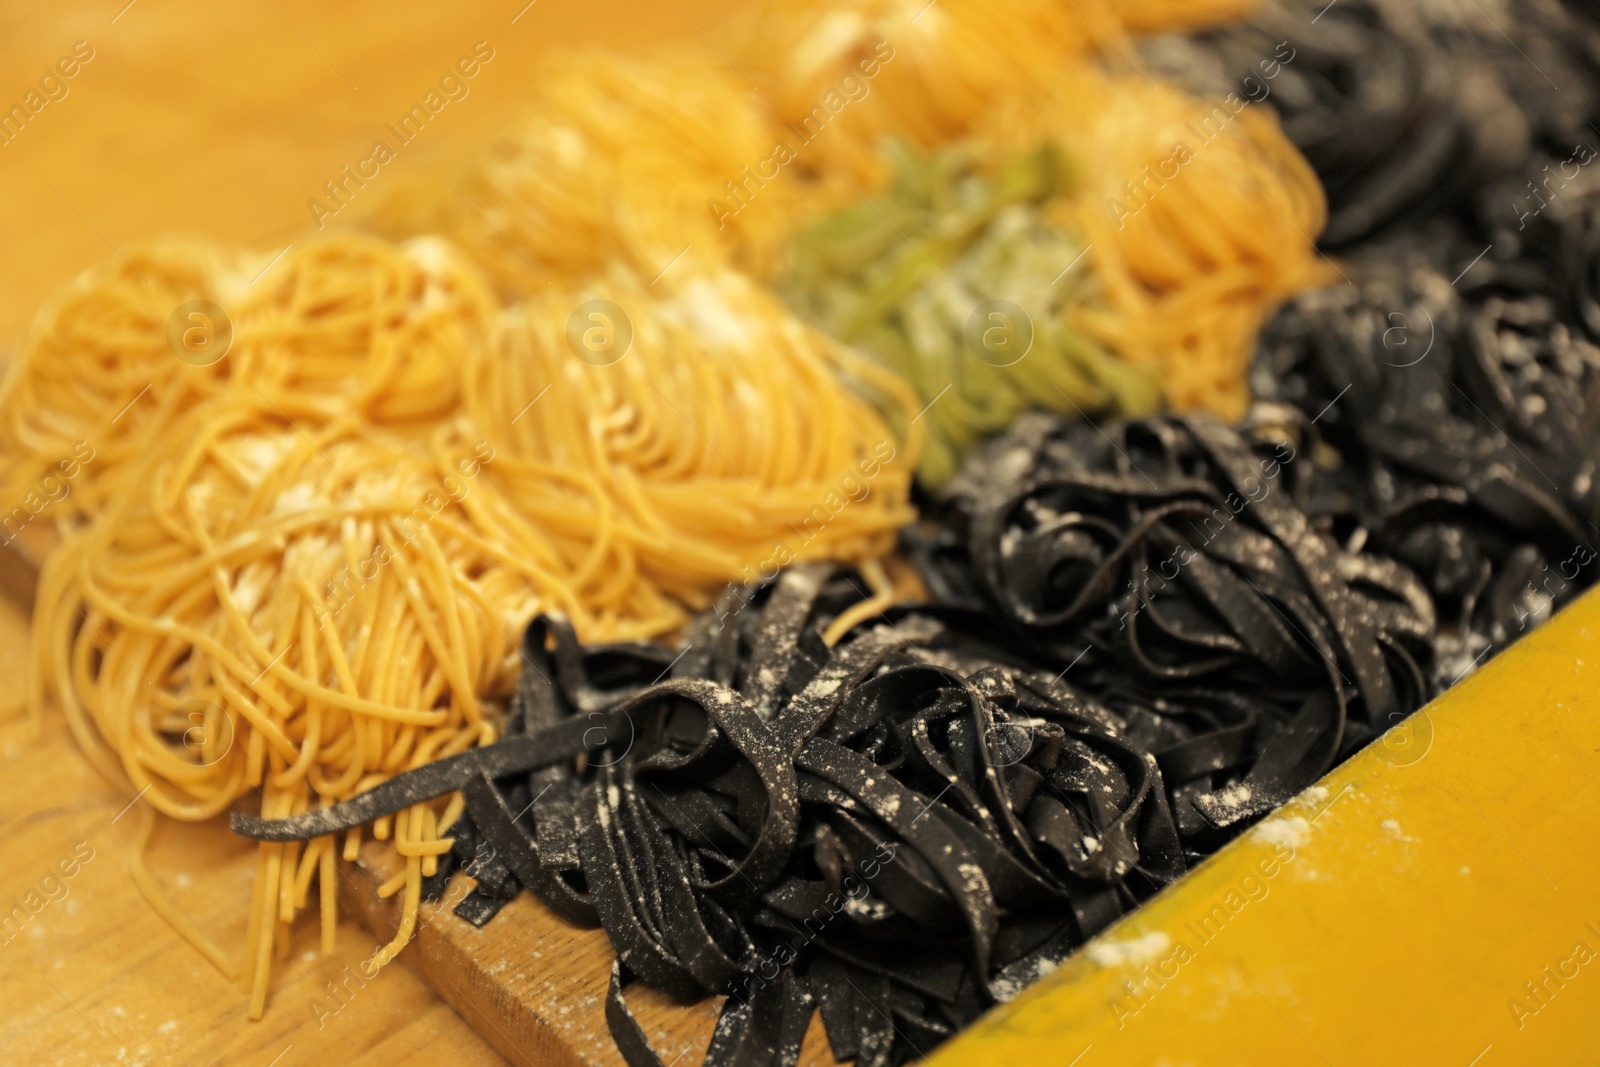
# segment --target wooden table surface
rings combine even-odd
[[[719,64],[734,0],[457,0],[447,3],[364,0],[319,5],[308,0],[242,0],[222,5],[183,0],[67,0],[46,5],[10,4],[0,10],[0,110],[9,111],[81,40],[94,54],[67,83],[67,96],[46,104],[13,140],[0,143],[0,228],[7,252],[0,260],[0,349],[20,338],[36,306],[83,268],[134,242],[172,233],[196,234],[276,251],[314,223],[307,204],[343,167],[365,157],[388,123],[410,109],[475,42],[485,41],[495,55],[472,81],[466,98],[449,104],[359,196],[372,199],[425,168],[478,146],[512,114],[538,75],[534,59],[546,49],[588,44],[629,48],[670,40]]]
[[[539,0],[314,4],[306,0],[244,0],[226,5],[170,0],[10,5],[0,13],[0,109],[7,111],[77,46],[90,57],[14,138],[0,144],[0,352],[19,343],[35,308],[79,271],[133,243],[172,233],[195,234],[272,250],[312,225],[306,202],[479,40],[496,50],[464,99],[451,104],[380,180],[397,183],[472,149],[513,113],[535,78],[538,52],[585,42],[628,47],[674,38],[722,63],[710,41],[723,34],[731,0]],[[300,927],[291,960],[278,965],[269,1012],[262,1023],[245,1020],[246,997],[177,937],[140,897],[125,870],[138,819],[123,797],[86,766],[58,718],[36,738],[19,724],[0,726],[0,913],[45,901],[15,938],[0,931],[0,1060],[7,1064],[219,1064],[282,1067],[327,1063],[473,1067],[504,1062],[404,967],[390,967],[363,989],[334,1001],[326,986],[371,951],[374,938],[355,922],[343,923],[336,957],[317,957],[315,922]],[[216,824],[159,828],[149,865],[169,891],[222,946],[242,946],[253,867],[253,850]],[[29,638],[25,612],[0,604],[0,707],[20,694]]]

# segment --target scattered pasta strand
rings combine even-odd
[[[141,806],[135,843],[129,858],[129,874],[140,893],[155,911],[229,980],[238,981],[239,969],[215,943],[198,929],[182,910],[175,906],[146,866],[145,857],[156,823],[156,811],[148,806]]]

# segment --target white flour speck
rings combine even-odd
[[[1299,816],[1273,819],[1262,823],[1252,833],[1267,844],[1286,845],[1291,848],[1297,848],[1303,845],[1310,835],[1310,824],[1306,819]]]
[[[1236,783],[1213,794],[1212,800],[1218,805],[1230,810],[1238,810],[1248,803],[1252,796],[1252,788],[1241,783]]]
[[[1169,937],[1161,931],[1155,931],[1141,937],[1122,941],[1096,942],[1088,946],[1087,952],[1091,959],[1102,967],[1139,966],[1152,960],[1168,949],[1171,943]]]
[[[1003,1002],[1013,999],[1029,985],[1054,971],[1059,965],[1058,961],[1042,957],[1029,965],[1024,973],[1011,980],[1002,976],[991,983],[991,987],[998,998]]]

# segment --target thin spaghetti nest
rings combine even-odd
[[[728,183],[742,182],[748,169],[771,155],[780,134],[755,91],[735,72],[691,55],[668,53],[630,56],[590,51],[549,61],[522,118],[509,126],[457,176],[436,176],[410,184],[381,204],[376,223],[402,233],[435,232],[451,236],[488,270],[503,292],[519,295],[604,273],[618,262],[648,280],[677,263],[758,268],[768,262],[804,188],[795,182],[774,183],[757,208],[728,218],[713,205]]]
[[[394,244],[358,235],[317,238],[289,248],[280,259],[202,243],[158,243],[86,272],[37,315],[28,339],[0,389],[0,454],[6,462],[0,499],[19,500],[46,471],[82,444],[94,455],[74,482],[64,510],[76,518],[97,514],[108,502],[101,482],[143,454],[150,441],[200,401],[238,386],[279,403],[288,397],[327,396],[381,424],[400,426],[431,423],[451,413],[459,403],[458,354],[481,344],[496,306],[474,267],[436,238]],[[223,316],[190,302],[204,302],[223,309]]]
[[[495,339],[467,368],[467,409],[499,454],[490,476],[531,527],[548,530],[566,547],[572,574],[604,573],[620,587],[644,581],[683,601],[704,606],[708,589],[801,559],[873,560],[892,552],[895,532],[915,515],[907,501],[922,442],[916,397],[902,380],[797,320],[774,296],[732,270],[685,277],[679,287],[649,286],[621,271],[585,286],[536,297],[500,320]],[[888,424],[859,393],[874,397],[891,416]]]
[[[333,417],[311,400],[284,412],[276,404],[238,390],[198,405],[161,436],[144,465],[124,468],[108,481],[106,511],[67,538],[44,567],[30,684],[36,705],[51,699],[63,709],[80,745],[98,769],[171,817],[208,819],[244,798],[258,798],[263,810],[302,811],[349,796],[397,772],[495,738],[497,716],[486,705],[504,696],[516,670],[515,635],[544,587],[560,603],[560,585],[534,565],[486,544],[463,509],[492,450],[444,465],[350,415]],[[255,1015],[262,1010],[273,933],[303,906],[317,856],[322,855],[325,937],[332,934],[332,842],[263,855],[248,967]],[[404,828],[402,852],[420,859],[437,839],[437,821],[418,809]],[[425,864],[408,864],[412,897]]]

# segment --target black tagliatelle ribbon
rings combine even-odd
[[[1131,738],[1158,760],[1185,843],[1199,852],[1311,784],[1339,760],[1427,700],[1436,617],[1422,583],[1393,560],[1346,550],[1304,511],[1313,461],[1296,426],[1276,427],[1277,436],[1249,439],[1209,419],[1158,419],[1084,427],[1031,415],[980,452],[944,496],[945,531],[910,538],[932,587],[952,596],[965,589],[998,614],[1032,655],[1064,673],[1064,680],[1104,702],[1129,724]]]
[[[1600,29],[1573,5],[1511,0],[1496,6],[1505,19],[1466,9],[1467,18],[1443,5],[1409,3],[1404,0],[1268,0],[1246,21],[1186,40],[1166,40],[1147,47],[1147,58],[1158,71],[1211,95],[1229,92],[1278,112],[1286,134],[1315,168],[1327,192],[1331,217],[1321,239],[1326,247],[1345,248],[1402,217],[1424,210],[1462,206],[1496,178],[1516,175],[1516,185],[1541,177],[1531,152],[1542,145],[1560,148],[1564,158],[1583,138],[1600,147],[1588,123],[1600,106],[1600,89],[1591,58]]]
[[[453,870],[469,869],[479,884],[456,912],[480,925],[523,886],[573,922],[603,925],[618,954],[606,1014],[617,1043],[632,1064],[659,1064],[627,1005],[626,988],[636,978],[680,998],[728,995],[705,1063],[793,1063],[810,1016],[818,1010],[837,1058],[896,1064],[926,1051],[1063,959],[1078,945],[1184,871],[1187,862],[1159,767],[1113,711],[1085,702],[1067,684],[984,641],[988,620],[957,608],[905,608],[856,629],[832,649],[819,636],[829,620],[864,596],[854,572],[805,566],[760,589],[742,591],[692,625],[680,656],[642,645],[580,646],[564,621],[541,617],[527,630],[525,667],[504,741],[403,774],[345,804],[279,821],[233,816],[234,831],[262,840],[306,839],[333,833],[459,788],[467,800],[451,854],[426,888],[436,900]]]
[[[1354,284],[1300,297],[1283,310],[1263,333],[1257,387],[1272,398],[1320,415],[1317,434],[1340,459],[1316,469],[1307,508],[1323,527],[1404,564],[1422,579],[1440,617],[1433,683],[1441,688],[1542,621],[1600,577],[1600,351],[1584,317],[1595,293],[1596,216],[1600,196],[1574,192],[1570,200],[1529,229],[1521,254],[1503,256],[1436,228],[1427,240],[1375,246],[1344,268]]]

